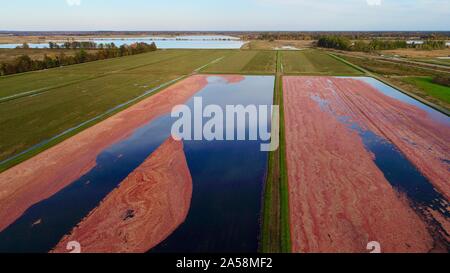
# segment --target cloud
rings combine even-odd
[[[69,6],[73,7],[71,6],[80,6],[81,4],[81,0],[66,0],[66,2]]]
[[[380,6],[382,3],[382,1],[380,0],[366,0],[368,5],[371,6]]]

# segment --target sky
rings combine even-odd
[[[0,0],[0,30],[15,30],[44,31],[53,30],[78,31],[117,30],[150,30],[184,31],[188,30],[211,31],[241,30],[246,31],[277,30],[294,31],[385,30],[450,31],[450,0],[13,0]]]

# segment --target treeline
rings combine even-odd
[[[341,36],[321,36],[316,44],[320,47],[351,51],[362,51],[367,52],[381,50],[391,50],[403,48],[411,48],[431,50],[438,49],[446,49],[446,41],[431,40],[427,40],[422,43],[409,43],[404,40],[381,40],[375,39],[368,42],[366,41],[359,41],[353,42],[349,39],[345,37]]]
[[[53,58],[46,55],[45,54],[43,60],[34,60],[27,55],[23,55],[15,59],[14,61],[5,63],[6,62],[0,63],[0,76],[52,68],[94,61],[126,56],[139,54],[158,50],[155,43],[150,44],[142,43],[137,43],[130,45],[123,45],[117,48],[114,44],[110,44],[107,48],[100,48],[94,53],[89,53],[83,48],[78,51],[73,56],[62,53]]]
[[[428,40],[423,43],[425,44],[420,45],[420,48],[428,50],[437,49],[445,49],[447,46],[445,41],[440,41]]]
[[[317,45],[320,47],[327,48],[331,48],[343,50],[348,50],[350,49],[352,45],[350,40],[349,39],[342,36],[324,36],[318,39]]]
[[[384,40],[447,40],[450,36],[450,32],[397,32],[375,32],[353,31],[339,31],[335,32],[313,31],[305,32],[283,31],[277,32],[237,32],[233,34],[240,36],[246,40],[317,40],[324,36],[337,36],[344,37],[351,40],[373,40],[377,39]]]
[[[97,44],[94,42],[85,41],[83,42],[71,41],[73,42],[66,42],[60,45],[60,44],[53,42],[49,42],[49,48],[52,49],[95,49],[97,48]],[[103,49],[103,45],[102,43],[99,47],[101,46]]]
[[[88,41],[81,41],[83,42],[76,41],[73,41],[69,42],[59,43],[53,42],[49,42],[47,46],[51,49],[103,49],[105,48],[110,49],[115,47],[117,46],[113,43],[109,43],[105,44],[101,43],[98,44],[94,42]],[[23,45],[16,47],[19,49],[30,49],[30,47],[28,43],[23,43]]]
[[[350,48],[350,50],[359,51],[363,51],[367,52],[379,50],[391,50],[410,47],[406,41],[398,40],[391,41],[375,40],[371,40],[370,42],[360,41],[358,41],[354,42]]]
[[[271,41],[278,40],[313,40],[317,38],[314,34],[302,33],[280,32],[282,33],[264,33],[252,34],[242,35],[243,40],[267,40]]]

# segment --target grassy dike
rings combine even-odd
[[[287,253],[292,251],[290,223],[289,200],[289,189],[287,171],[286,148],[285,126],[284,109],[284,105],[282,89],[282,77],[279,77],[280,110],[280,152],[279,156],[280,166],[280,185],[281,207],[281,248],[282,252]]]
[[[260,251],[264,253],[291,253],[291,245],[289,215],[289,202],[287,174],[285,151],[284,122],[284,114],[282,92],[281,54],[278,50],[277,57],[276,76],[274,90],[274,104],[280,106],[280,145],[279,149],[269,154],[267,178],[264,193],[262,228],[262,232],[260,246]]]

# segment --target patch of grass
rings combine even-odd
[[[242,71],[247,64],[257,55],[257,51],[232,51],[220,61],[216,63],[211,65],[207,68],[201,71],[207,73],[218,73],[216,74],[225,73],[236,73]]]
[[[243,72],[247,72],[252,73],[250,72],[262,73],[264,72],[273,73],[275,72],[276,58],[276,54],[275,52],[265,51],[260,51],[250,60],[243,69]]]
[[[283,67],[283,73],[288,74],[320,75],[361,75],[361,72],[346,64],[330,56],[324,52],[318,50],[314,50],[293,51],[282,51]]]
[[[42,88],[46,84],[62,84],[45,92],[26,96],[0,103],[0,161],[6,159],[73,127],[101,114],[116,106],[135,98],[147,91],[169,81],[191,73],[197,68],[223,56],[225,52],[218,50],[182,50],[180,51],[163,51],[155,55],[151,53],[117,59],[83,64],[75,67],[67,67],[74,76],[94,74],[88,78],[64,84],[65,79],[59,79],[59,69],[21,74],[12,77],[0,78],[0,91],[9,86],[14,86],[19,93],[32,89]]]
[[[205,73],[222,74],[274,74],[276,69],[276,51],[261,51],[239,50],[235,50],[233,51],[229,51],[229,53],[225,58],[201,71]]]
[[[443,101],[447,103],[448,104],[450,104],[450,87],[444,86],[433,82],[433,78],[431,77],[407,77],[401,79],[405,82],[416,86],[430,96]]]

